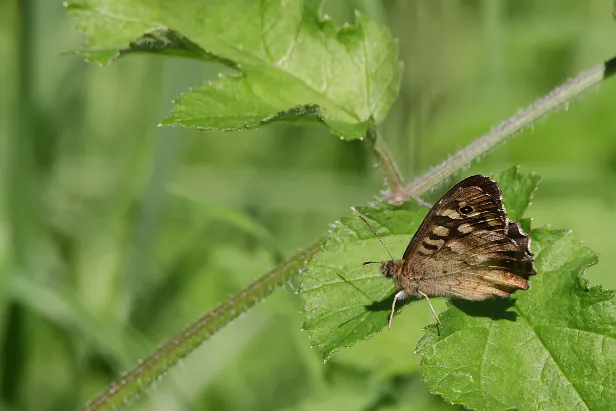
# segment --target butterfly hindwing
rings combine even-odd
[[[418,288],[429,295],[438,295],[454,297],[469,300],[483,300],[494,296],[507,297],[517,289],[528,289],[528,278],[535,273],[530,252],[521,248],[519,244],[500,231],[476,231],[466,237],[453,240],[421,265],[414,268],[421,274],[417,281]],[[509,223],[513,225],[518,223]]]

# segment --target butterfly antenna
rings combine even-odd
[[[367,262],[363,262],[362,265],[363,266],[370,264],[380,264],[383,262],[379,261],[365,261]]]
[[[368,227],[371,230],[378,240],[382,245],[390,256],[391,260],[395,260],[394,259],[392,255],[384,243],[373,228],[371,226],[365,218],[354,208],[351,209],[355,212],[355,213]],[[363,265],[377,263],[381,263],[379,262],[368,261],[361,264]]]

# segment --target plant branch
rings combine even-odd
[[[149,386],[163,375],[175,364],[194,350],[218,331],[269,295],[277,288],[293,277],[305,264],[307,260],[319,250],[324,239],[320,238],[295,254],[270,271],[227,299],[227,300],[186,327],[174,338],[160,346],[134,368],[83,408],[82,411],[106,410],[114,410],[126,404],[140,394]]]
[[[616,72],[616,56],[609,60],[586,71],[556,88],[548,94],[517,114],[501,123],[489,132],[423,175],[415,179],[402,191],[399,199],[407,200],[416,196],[435,186],[476,159],[485,154],[497,145],[558,107],[562,105],[567,105],[569,101],[596,85]]]
[[[379,133],[375,124],[372,124],[368,129],[366,135],[367,142],[371,149],[376,159],[378,165],[385,177],[390,191],[390,198],[394,199],[405,192],[404,182],[398,166],[393,157],[391,152]]]

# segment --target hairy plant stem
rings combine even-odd
[[[319,251],[324,238],[320,238],[296,253],[276,267],[224,301],[214,309],[187,326],[172,339],[160,346],[134,368],[119,380],[113,383],[102,393],[82,409],[83,411],[106,410],[114,410],[127,404],[164,375],[168,369],[193,351],[218,331],[269,295],[277,288],[296,275],[310,257]]]
[[[163,376],[168,369],[195,349],[219,330],[272,293],[277,288],[294,277],[309,259],[320,250],[323,238],[320,238],[295,254],[273,269],[185,328],[174,338],[162,345],[94,400],[82,409],[87,411],[115,409],[124,405],[140,394],[155,381]],[[616,57],[585,72],[561,86],[516,115],[500,124],[489,133],[478,139],[433,169],[414,180],[405,187],[397,165],[385,143],[376,131],[376,126],[370,127],[366,136],[376,157],[379,166],[385,175],[391,191],[390,201],[399,201],[420,195],[464,167],[473,160],[485,154],[495,146],[560,105],[578,96],[584,91],[616,72]]]
[[[440,183],[474,160],[484,155],[497,145],[503,142],[509,137],[520,131],[545,115],[562,105],[568,105],[570,101],[616,72],[616,57],[613,58],[586,71],[553,90],[544,97],[522,110],[512,117],[502,122],[488,133],[475,140],[469,145],[423,175],[415,179],[400,192],[399,200],[406,200],[415,197]]]
[[[391,152],[379,133],[375,124],[373,124],[368,128],[366,135],[367,142],[375,157],[378,165],[381,171],[385,176],[390,193],[389,197],[395,201],[400,195],[404,195],[406,192],[404,185],[404,181],[397,164],[391,153]]]

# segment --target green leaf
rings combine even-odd
[[[305,300],[304,317],[304,329],[309,330],[311,335],[311,343],[326,359],[341,347],[348,347],[358,342],[369,338],[384,328],[387,324],[395,289],[392,281],[381,276],[378,265],[361,266],[362,261],[377,261],[390,259],[386,251],[371,231],[357,216],[353,215],[336,223],[322,250],[310,263],[302,278],[300,293]],[[378,208],[362,207],[357,209],[369,222],[395,258],[400,258],[414,233],[425,217],[427,209],[421,208],[414,202],[407,202],[400,206],[382,204]],[[501,185],[508,212],[519,217],[527,207],[538,178],[520,174],[514,168],[496,176],[497,181],[504,181]]]
[[[495,177],[499,184],[503,193],[503,198],[509,219],[513,221],[521,221],[526,210],[531,203],[531,200],[541,178],[534,173],[525,175],[519,173],[519,167],[514,167],[501,173]]]
[[[580,276],[586,267],[596,262],[596,254],[576,240],[569,231],[540,228],[532,231],[533,250],[536,254],[537,275],[532,278],[530,290],[517,294],[509,300],[477,303],[459,302],[441,315],[444,329],[440,336],[434,327],[428,329],[418,348],[425,380],[432,392],[440,394],[448,401],[461,404],[472,409],[611,409],[616,400],[616,294],[598,287],[588,288]]]
[[[236,74],[222,75],[216,82],[209,82],[182,95],[165,124],[223,131],[250,128],[276,121],[304,121],[324,123],[337,135],[350,139],[362,137],[372,121],[382,121],[398,93],[401,74],[397,43],[386,28],[382,28],[357,13],[355,24],[338,29],[328,18],[321,15],[321,1],[290,0],[283,2],[257,2],[250,0],[223,0],[203,2],[192,0],[180,0],[173,2],[157,2],[150,0],[75,0],[66,6],[80,28],[86,35],[90,49],[79,52],[91,60],[103,64],[130,53],[145,52],[184,57],[219,63],[234,70]]]
[[[326,358],[341,347],[347,347],[372,336],[386,326],[395,289],[392,281],[384,278],[380,273],[378,265],[361,266],[362,261],[390,259],[387,253],[374,235],[357,216],[349,216],[336,223],[322,250],[309,264],[302,278],[300,293],[305,300],[304,315],[304,329],[310,331],[312,345]],[[415,203],[407,202],[400,206],[382,205],[378,208],[359,207],[358,211],[367,219],[378,234],[383,239],[394,256],[401,256],[410,239],[409,235],[415,231],[424,218],[426,211],[419,208]]]

